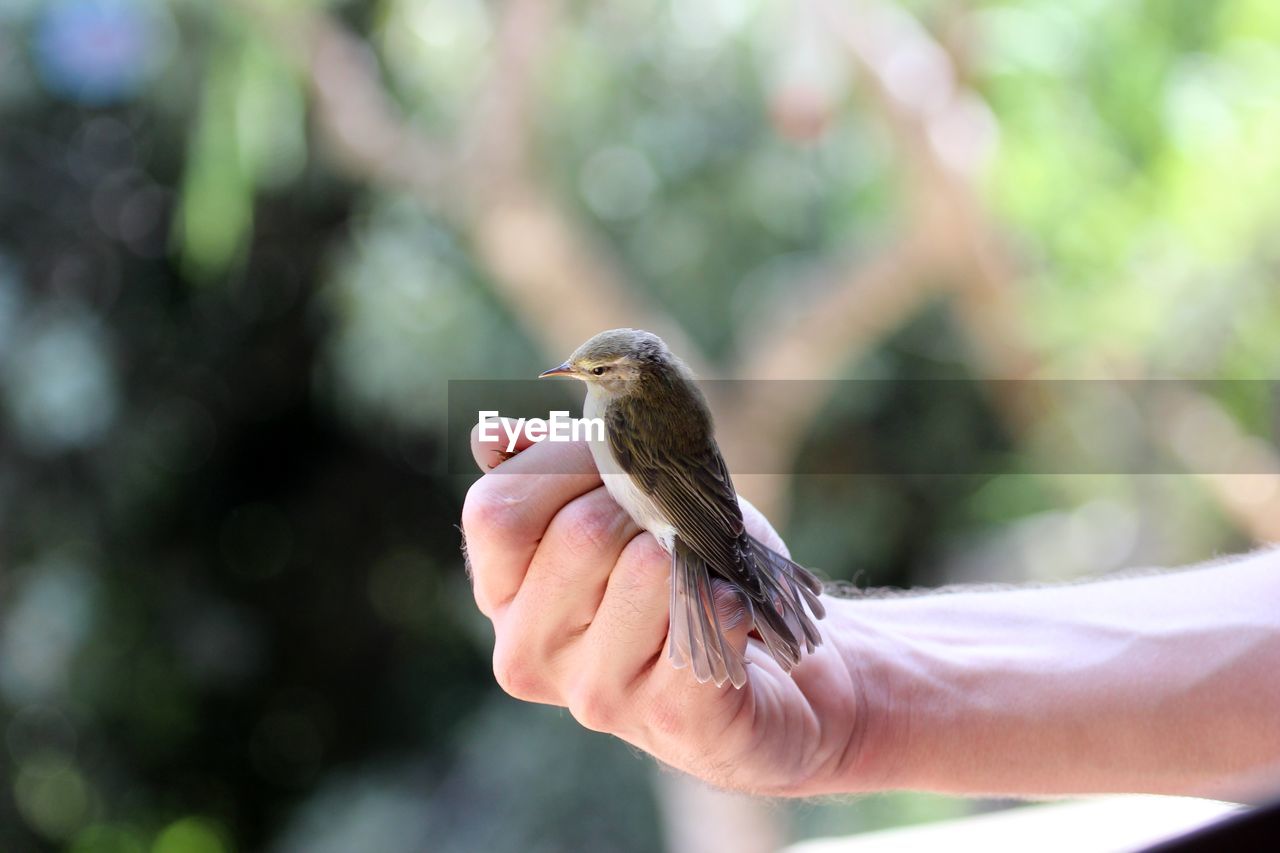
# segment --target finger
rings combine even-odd
[[[503,643],[510,643],[505,650],[515,661],[502,661],[521,670],[539,672],[543,681],[554,682],[567,655],[566,648],[581,638],[595,617],[611,573],[628,543],[640,530],[602,486],[570,502],[555,516],[534,556],[522,585],[502,618]],[[538,701],[554,701],[554,692],[539,691]]]
[[[583,726],[600,731],[618,732],[627,729],[629,694],[655,665],[666,664],[661,660],[668,630],[669,574],[670,556],[649,533],[642,533],[630,539],[609,574],[599,606],[583,637],[574,675],[566,685],[566,705]]]
[[[746,598],[730,583],[714,577],[711,581],[716,614],[726,648],[726,653],[732,652],[742,657],[745,662],[749,635],[753,628],[753,623]]]
[[[599,486],[601,482],[586,444],[581,442],[541,442],[479,479],[469,490],[463,507],[462,520],[472,572],[476,601],[482,612],[490,617],[514,598],[540,540],[555,514],[571,500]]]
[[[610,576],[629,541],[642,532],[629,515],[619,507],[604,487],[600,486],[567,504],[554,517],[533,558],[525,582],[517,596],[520,603],[537,613],[542,624],[557,632],[566,627],[582,633],[595,616]]]
[[[672,680],[691,690],[716,689],[714,684],[699,684],[689,668],[676,670],[669,657],[670,568],[671,558],[649,534],[631,539],[610,576],[600,607],[585,636],[583,653],[574,665],[581,678],[571,686],[567,698],[570,709],[585,726],[618,734],[635,734],[649,725],[644,714],[626,713],[627,708],[647,707],[652,701],[637,696],[654,696],[653,683],[670,686]],[[742,617],[731,627],[725,616],[733,610],[742,615],[740,597],[727,582],[713,586],[728,653],[744,654],[751,623]],[[702,701],[717,701],[712,693],[701,692]]]
[[[520,430],[516,431],[517,422],[508,418],[502,418],[476,425],[471,431],[470,444],[474,459],[483,472],[488,472],[535,443],[529,436],[523,425]]]

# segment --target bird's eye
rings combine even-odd
[[[606,371],[606,366],[597,366],[591,370],[591,373],[596,376],[602,376]]]

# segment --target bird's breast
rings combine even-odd
[[[634,480],[617,462],[607,439],[599,441],[593,437],[589,444],[592,455],[607,490],[616,503],[626,511],[637,525],[651,533],[668,553],[672,550],[676,530],[646,493],[636,485]],[[589,386],[584,408],[584,417],[605,419],[605,409],[608,402],[604,395]]]

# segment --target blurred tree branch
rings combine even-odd
[[[434,207],[455,196],[456,156],[448,145],[407,124],[378,79],[377,64],[366,44],[323,11],[241,0],[233,2],[256,23],[297,69],[310,92],[313,120],[318,133],[341,168],[367,183],[396,191],[409,191]]]
[[[496,36],[492,62],[485,81],[461,132],[460,144],[464,157],[464,168],[474,165],[483,168],[481,172],[468,171],[472,187],[482,204],[489,199],[488,187],[500,197],[504,186],[527,183],[532,176],[532,143],[535,130],[534,107],[537,98],[546,44],[560,9],[558,0],[506,0]]]
[[[322,11],[265,11],[253,0],[237,0],[240,6],[268,24],[267,30],[305,76],[315,105],[317,130],[348,172],[369,183],[395,191],[408,191],[465,227],[498,287],[552,354],[563,352],[608,325],[629,324],[655,329],[691,360],[700,374],[710,374],[673,320],[643,301],[592,237],[564,211],[551,191],[542,186],[531,168],[532,114],[543,45],[553,23],[556,4],[548,0],[512,0],[503,6],[494,61],[487,81],[457,145],[434,139],[406,124],[378,80],[376,67],[360,40]],[[921,269],[915,256],[928,250],[924,240],[914,237],[891,246],[881,257],[853,261],[815,277],[831,285],[790,322],[784,334],[771,334],[764,346],[754,346],[738,376],[799,375],[778,370],[801,352],[806,364],[839,364],[847,353],[864,350],[911,312],[908,294]],[[823,358],[812,357],[817,340],[822,340]]]
[[[343,170],[357,179],[393,192],[407,192],[454,222],[469,236],[495,287],[550,355],[561,357],[595,332],[611,326],[632,325],[657,331],[699,368],[697,352],[672,319],[644,302],[592,236],[569,216],[532,170],[533,107],[543,50],[559,5],[551,0],[511,0],[502,5],[495,53],[488,77],[457,140],[434,139],[409,124],[386,93],[365,44],[324,11],[270,8],[254,0],[235,0],[245,13],[266,24],[266,31],[304,77],[312,97],[316,130]]]
[[[915,203],[930,209],[919,219],[939,241],[933,273],[951,284],[954,312],[981,365],[996,379],[1017,379],[1043,376],[1043,360],[1024,331],[1031,327],[1015,286],[1014,266],[997,228],[984,211],[971,180],[980,166],[983,128],[985,105],[958,85],[960,63],[947,57],[949,53],[900,8],[869,0],[850,6],[830,0],[813,0],[838,37],[847,45],[860,71],[871,81],[876,108],[885,115],[918,172],[909,190]],[[1280,455],[1244,435],[1218,403],[1206,395],[1187,392],[1166,406],[1170,416],[1151,425],[1151,438],[1168,447],[1192,470],[1214,470],[1203,449],[1192,448],[1174,438],[1190,419],[1217,424],[1211,444],[1224,459],[1254,458],[1258,475],[1199,474],[1208,491],[1229,518],[1259,543],[1280,540]],[[1051,406],[1040,384],[998,383],[996,400],[1016,432],[1033,425]],[[935,84],[917,90],[895,80],[904,66]],[[947,9],[953,32],[964,28],[958,3]]]
[[[602,328],[630,324],[658,331],[702,376],[714,376],[674,319],[642,297],[602,246],[537,176],[532,153],[538,84],[546,43],[560,11],[558,0],[510,0],[501,6],[492,65],[457,140],[434,139],[408,123],[387,94],[365,44],[324,11],[270,8],[254,0],[236,0],[292,59],[311,89],[317,131],[342,167],[361,180],[394,191],[407,191],[454,221],[468,234],[495,287],[553,359]],[[1028,340],[1011,258],[997,229],[983,210],[973,183],[994,141],[995,125],[985,104],[962,84],[957,60],[906,11],[890,3],[866,0],[851,5],[830,0],[806,0],[795,13],[810,16],[848,53],[869,105],[889,126],[907,171],[907,220],[901,233],[876,254],[824,263],[780,317],[773,306],[756,319],[734,378],[831,378],[858,353],[865,352],[943,289],[983,371],[996,378],[1026,378],[1040,373],[1042,359]],[[758,418],[771,407],[765,385],[739,396],[713,398],[727,454],[768,454],[763,470],[783,471],[824,399],[801,399],[782,417]],[[1018,432],[1036,421],[1047,401],[1010,383],[997,384],[997,404]],[[754,477],[746,491],[766,513],[781,515],[786,477]],[[1211,486],[1231,516],[1254,535],[1271,529],[1266,506],[1250,510]],[[963,32],[963,10],[954,5],[947,13],[951,32]],[[735,424],[771,423],[768,437]]]
[[[949,284],[955,311],[981,366],[995,378],[1026,378],[1034,373],[1040,360],[1026,341],[1013,264],[998,231],[985,214],[973,183],[995,144],[996,124],[983,100],[959,83],[956,68],[944,48],[905,11],[889,4],[865,0],[852,6],[827,0],[811,0],[832,34],[847,48],[866,85],[871,104],[890,126],[909,169],[907,189],[909,206],[915,211],[911,226],[928,234],[928,266],[938,280]],[[1024,420],[1014,409],[1015,422]]]

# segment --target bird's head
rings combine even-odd
[[[561,365],[543,372],[539,377],[565,376],[581,380],[613,395],[624,394],[630,383],[643,378],[646,374],[668,370],[678,370],[676,361],[658,336],[642,330],[623,328],[601,332],[584,343]]]

